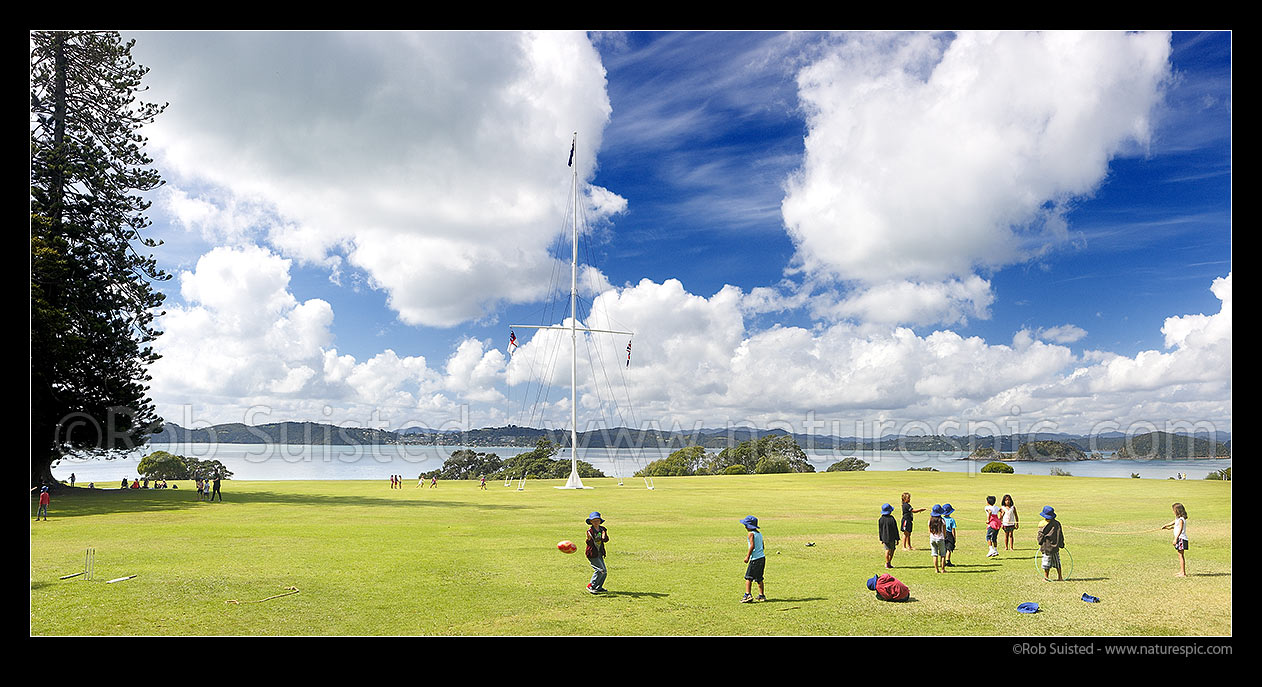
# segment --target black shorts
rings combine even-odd
[[[761,582],[763,581],[766,557],[754,559],[749,562],[745,576],[746,580]]]

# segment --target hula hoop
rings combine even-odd
[[[1074,567],[1072,555],[1067,548],[1061,548],[1060,552],[1062,567],[1063,580],[1067,581],[1072,578]],[[1041,551],[1034,556],[1037,571],[1040,576],[1043,576],[1042,559]]]

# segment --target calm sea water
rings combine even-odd
[[[95,483],[100,487],[116,486],[124,477],[134,480],[141,457],[157,450],[204,459],[220,460],[232,473],[235,480],[388,480],[391,474],[400,474],[406,479],[415,479],[419,473],[439,468],[447,457],[462,446],[352,446],[221,444],[154,444],[112,460],[96,459],[65,459],[52,469],[55,477],[65,480],[74,472],[77,484]],[[1135,472],[1145,479],[1165,479],[1183,474],[1190,479],[1203,479],[1208,473],[1232,466],[1230,459],[1132,460],[1107,460],[1064,462],[1009,462],[1017,474],[1048,475],[1054,466],[1077,476],[1128,478]],[[939,471],[977,473],[984,463],[962,459],[967,453],[910,453],[893,451],[842,452],[808,450],[807,455],[817,472],[850,455],[869,462],[868,471],[904,471],[910,468],[931,467]],[[668,456],[671,449],[582,449],[578,457],[610,476],[629,477],[649,462]],[[532,449],[524,447],[469,447],[476,451],[494,453],[503,459]],[[569,459],[569,451],[562,451],[558,457]]]

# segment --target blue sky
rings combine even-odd
[[[153,236],[167,241],[156,256],[173,273],[154,395],[168,420],[241,421],[250,408],[267,407],[267,420],[312,419],[367,425],[374,408],[385,425],[450,422],[464,406],[473,426],[521,421],[526,346],[510,359],[504,353],[510,322],[541,323],[554,264],[567,201],[569,135],[576,130],[591,231],[582,252],[609,290],[584,297],[638,332],[627,390],[646,418],[665,423],[796,422],[809,412],[851,426],[855,421],[1002,422],[1015,413],[1079,432],[1102,423],[1208,422],[1230,431],[1231,60],[1230,33],[1112,34],[541,33],[142,33],[133,34],[154,98],[172,103],[150,132],[150,150],[168,183],[151,210]],[[547,422],[567,416],[568,400],[552,390]],[[616,361],[624,341],[604,343]]]

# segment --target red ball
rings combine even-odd
[[[576,545],[570,541],[566,540],[558,543],[557,547],[561,552],[569,554],[575,553],[577,549]]]

